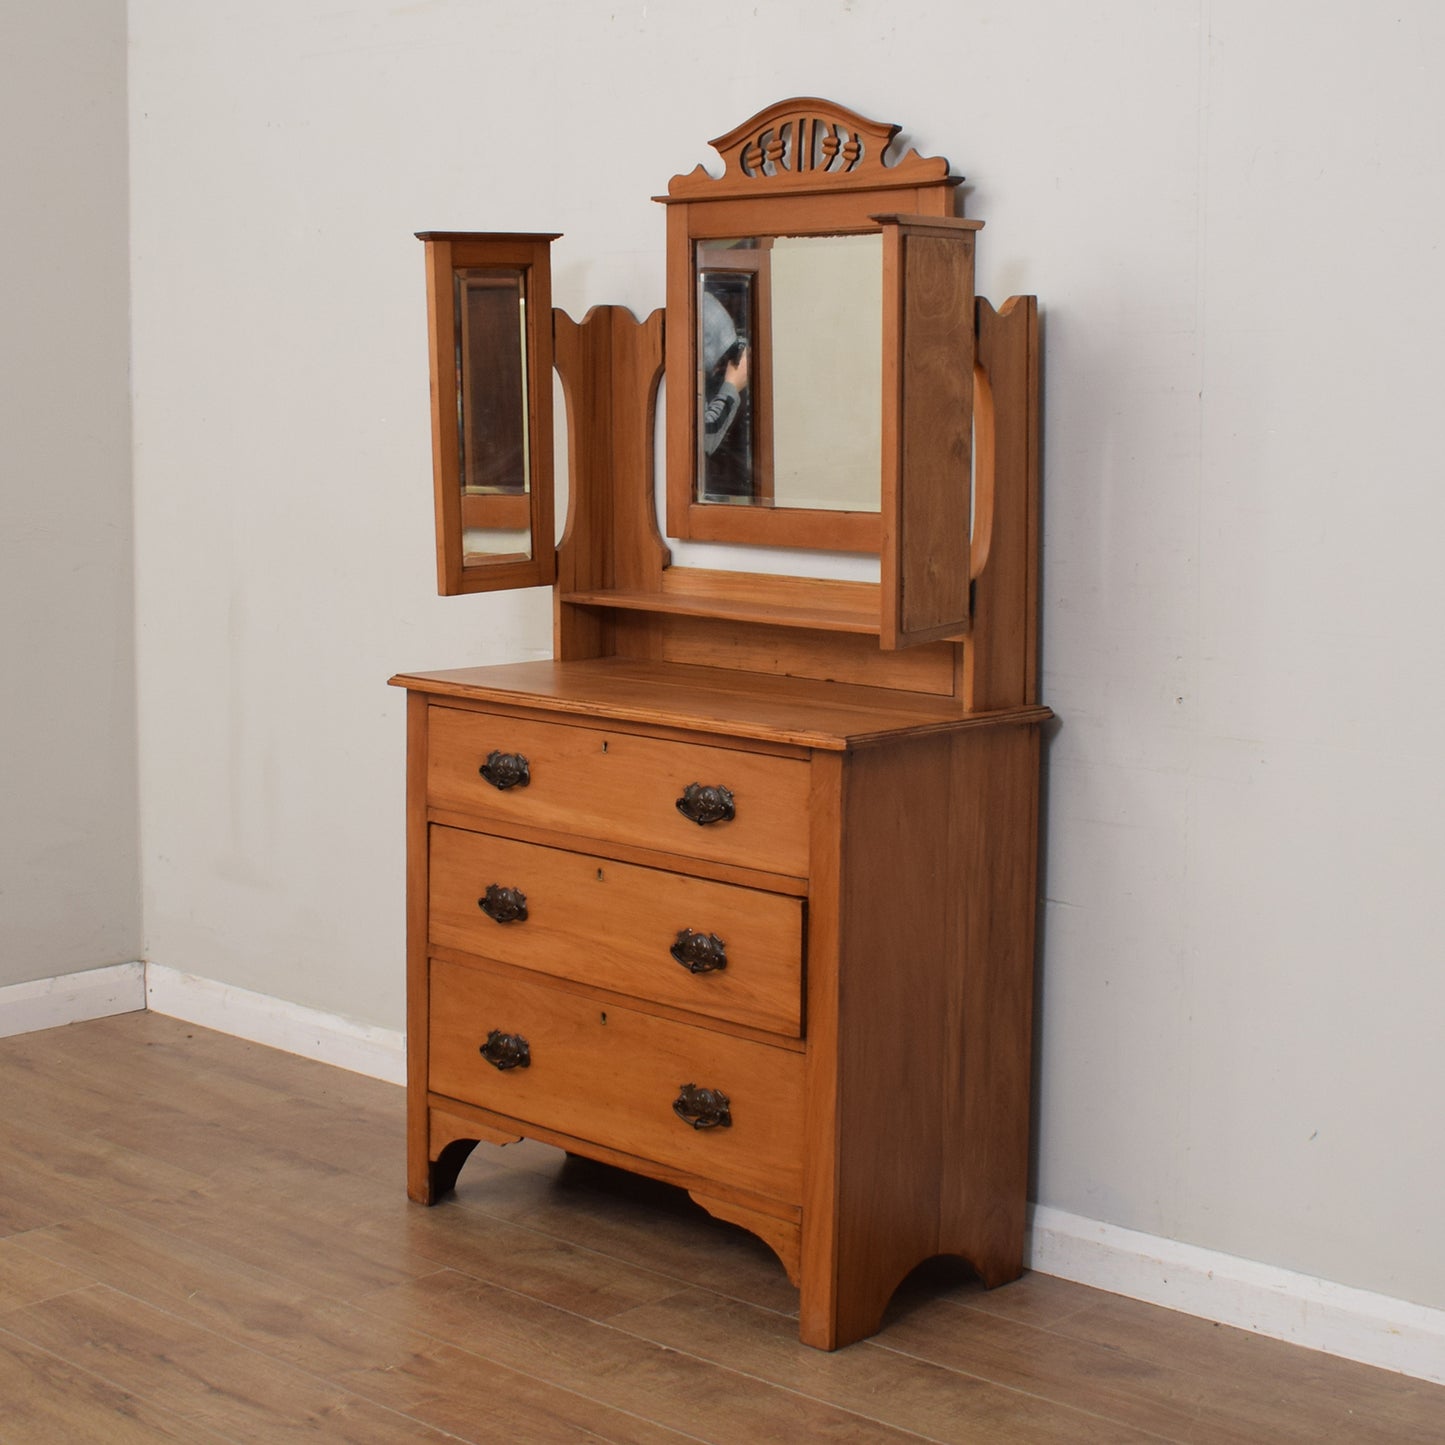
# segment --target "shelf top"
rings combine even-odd
[[[952,699],[851,685],[698,666],[618,658],[546,661],[398,674],[390,683],[419,693],[661,726],[841,752],[896,737],[979,726],[1041,723],[1053,714],[1043,706],[1026,706],[985,713],[962,714]]]

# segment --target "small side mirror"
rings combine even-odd
[[[555,235],[425,232],[429,329],[433,459],[439,592],[443,595],[551,584],[554,579],[552,371],[553,367],[550,247]]]

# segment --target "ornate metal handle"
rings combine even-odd
[[[681,1085],[679,1095],[673,1104],[673,1110],[678,1117],[698,1130],[719,1127],[731,1127],[730,1101],[726,1095],[718,1090],[700,1088],[693,1083]]]
[[[724,941],[714,934],[702,934],[688,927],[678,931],[675,943],[671,947],[670,952],[675,961],[694,974],[723,970],[728,966]]]
[[[732,820],[735,815],[734,799],[730,790],[723,785],[707,786],[695,782],[686,786],[682,797],[676,801],[677,810],[696,824],[703,825]]]
[[[503,924],[518,921],[525,921],[528,917],[526,897],[520,890],[504,887],[498,884],[492,884],[487,887],[485,895],[477,901],[482,911],[497,922]]]
[[[530,773],[528,760],[524,755],[507,753],[493,750],[479,769],[480,775],[489,783],[500,790],[528,786],[530,782]]]
[[[519,1034],[509,1034],[499,1030],[492,1030],[479,1050],[482,1057],[499,1070],[504,1071],[516,1068],[526,1068],[530,1066],[530,1051],[528,1041]]]

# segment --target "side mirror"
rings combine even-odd
[[[419,232],[426,249],[438,589],[443,595],[551,584],[554,579],[552,370],[553,364],[550,247],[555,235]]]

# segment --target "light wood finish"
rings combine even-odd
[[[654,738],[600,726],[570,726],[437,705],[432,715],[427,797],[432,806],[461,810],[501,828],[512,822],[566,831],[602,842],[610,839],[787,874],[806,874],[806,765],[792,758]],[[700,825],[683,816],[676,804],[689,784],[728,787],[736,801],[736,817],[725,827]],[[532,778],[530,784],[499,791],[480,776],[479,769],[494,750],[527,757]]]
[[[753,236],[855,234],[879,231],[878,213],[914,212],[921,216],[950,217],[958,178],[951,177],[946,159],[909,153],[892,166],[883,157],[900,126],[871,121],[829,101],[802,96],[774,104],[712,143],[724,160],[725,174],[714,179],[702,167],[673,179],[663,200],[668,205],[667,278],[668,339],[667,511],[669,535],[696,540],[878,553],[885,529],[878,513],[704,504],[695,500],[697,452],[697,315],[694,249],[710,239]]]
[[[427,1211],[408,1206],[394,1185],[405,1112],[401,1089],[143,1012],[0,1040],[0,1150],[7,1202],[25,1201],[28,1226],[0,1225],[0,1433],[8,1444],[313,1439],[524,1441],[532,1445],[784,1442],[793,1440],[991,1442],[1015,1445],[1145,1442],[1415,1445],[1439,1441],[1445,1390],[1033,1273],[993,1293],[940,1263],[900,1290],[883,1334],[834,1356],[799,1348],[791,1315],[797,1297],[771,1250],[751,1234],[708,1217],[680,1191],[530,1143],[475,1155],[451,1204]]]
[[[970,629],[970,497],[974,314],[973,275],[974,235],[981,223],[957,218],[877,217],[883,229],[884,342],[882,444],[882,645],[890,649],[961,635]]]
[[[450,947],[614,992],[645,997],[689,1011],[794,1036],[801,1032],[802,902],[796,898],[613,861],[607,857],[546,848],[485,834],[435,826],[432,830],[429,922],[432,946]],[[691,973],[670,953],[681,930],[723,938],[725,965],[716,971]],[[483,913],[478,900],[489,884],[499,882],[525,894],[527,918],[502,924]]]
[[[645,591],[606,589],[563,593],[563,601],[579,606],[604,607],[751,622],[876,636],[879,631],[877,585],[819,582],[810,589],[810,601],[803,605],[799,596],[799,579],[740,573],[725,574],[703,569],[672,568],[665,572],[661,589]]]
[[[956,685],[954,648],[946,644],[926,645],[897,652],[882,652],[875,638],[779,627],[773,622],[746,622],[702,616],[685,619],[672,616],[657,640],[657,654],[661,661],[866,686],[952,698]]]
[[[963,701],[968,708],[978,710],[1037,701],[1040,488],[1039,436],[1036,421],[1039,403],[1038,307],[1033,297],[1014,297],[997,311],[984,299],[977,302],[978,355],[989,395],[991,462],[990,515],[984,518],[990,540],[984,566],[973,566],[975,627],[963,655]]]
[[[760,741],[806,749],[842,750],[920,729],[986,727],[1003,711],[960,714],[952,699],[773,675],[618,658],[580,661],[532,662],[398,674],[391,683],[461,706],[469,703],[484,711],[499,712],[498,703],[526,714],[566,715],[583,724],[606,718],[611,728],[636,728],[678,737],[701,732],[730,737],[732,747]],[[1030,721],[1043,722],[1051,715],[1045,707],[1025,710]]]
[[[424,973],[410,1027],[427,1059],[427,1107],[501,1133],[537,1137],[671,1179],[688,1176],[695,1194],[757,1210],[759,1197],[802,1206],[797,1225],[770,1224],[766,1236],[799,1271],[801,1338],[828,1350],[874,1331],[896,1286],[917,1263],[941,1251],[962,1255],[994,1285],[1019,1273],[1027,1151],[1035,797],[1039,708],[960,718],[943,698],[612,658],[400,679],[427,707],[426,786],[410,805],[431,819],[426,848],[430,905],[411,965]],[[737,980],[727,1007],[702,1007],[696,979],[650,975],[680,904],[706,899],[708,930],[755,943],[768,968]],[[662,1079],[733,1093],[737,1076],[763,1081],[788,1125],[763,1124],[764,1138],[730,1129],[725,1150],[651,1118]],[[456,1177],[458,1137],[414,1116],[412,1177],[432,1200]],[[702,828],[681,819],[674,804],[680,780],[694,774],[736,787],[737,817]],[[807,983],[802,1056],[722,1033],[714,1020],[778,1026]],[[606,856],[607,837],[693,857],[689,876],[631,868]],[[539,923],[478,918],[478,893],[492,883],[538,896]],[[498,1071],[477,1055],[491,1030],[522,1035],[550,1064]],[[527,754],[533,781],[501,792],[477,776],[491,749]],[[706,880],[706,858],[780,872],[778,893]],[[571,830],[571,847],[557,851],[504,835],[517,825]],[[807,964],[799,971],[797,905],[780,875],[806,876]],[[542,702],[567,721],[528,716]],[[755,798],[762,830],[743,831]]]
[[[426,262],[438,592],[447,595],[551,584],[554,578],[552,371],[550,245],[556,234],[422,232]],[[452,291],[455,272],[466,268],[516,268],[524,277],[527,395],[526,429],[531,483],[526,497],[463,497],[459,460],[458,384],[458,330]],[[464,553],[463,525],[529,528],[531,555],[486,557]]]
[[[663,315],[659,310],[640,323],[622,307],[596,307],[578,324],[559,311],[553,315],[556,358],[567,407],[571,477],[567,525],[558,551],[554,630],[557,655],[577,658],[609,655],[614,649],[606,615],[568,604],[570,594],[599,590],[658,591],[670,555],[659,532],[652,502],[655,407],[663,362]]]
[[[471,528],[528,529],[531,525],[531,500],[527,494],[510,494],[506,495],[463,495],[460,504],[460,524],[464,531]]]
[[[770,107],[716,142],[725,172],[675,177],[668,194],[667,320],[603,306],[578,323],[556,312],[551,333],[570,422],[570,514],[558,554],[553,661],[398,675],[410,695],[408,822],[409,1193],[432,1204],[457,1186],[477,1142],[539,1141],[686,1188],[706,1209],[757,1232],[796,1280],[800,1339],[828,1351],[872,1333],[908,1272],[934,1254],[960,1255],[992,1286],[1019,1274],[1027,1167],[1040,726],[1051,716],[1037,701],[1038,393],[1037,312],[1031,297],[994,309],[973,295],[975,222],[954,215],[957,182],[942,157],[883,159],[898,129],[807,97]],[[881,510],[864,513],[697,504],[693,496],[697,449],[695,252],[714,238],[880,233],[882,295]],[[664,365],[668,376],[667,495],[673,536],[880,554],[878,583],[673,566],[654,511],[654,418]],[[694,1131],[669,1112],[684,1084],[723,1091],[737,1106],[734,1126]],[[683,927],[725,941],[727,970],[692,977],[668,956]],[[732,816],[691,822],[677,805],[692,783],[728,796]],[[480,1053],[493,1030],[529,1040],[528,1064],[497,1070]],[[479,772],[491,754],[526,757],[530,782],[498,789]],[[479,909],[491,885],[526,895],[528,916],[498,923]],[[969,486],[975,428],[980,481]]]
[[[555,987],[495,968],[432,962],[430,1083],[435,1092],[519,1121],[561,1131],[616,1152],[796,1204],[801,1186],[802,1059],[798,1054],[619,1007],[600,1008],[588,993]],[[672,1105],[687,1084],[724,1093],[730,1103],[731,1125],[697,1129],[676,1115]],[[492,1066],[478,1052],[493,1029],[527,1039],[531,1064],[502,1070]]]

